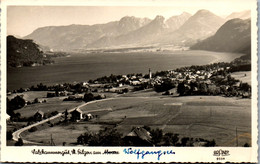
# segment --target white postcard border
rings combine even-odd
[[[252,25],[252,104],[252,147],[245,148],[243,147],[70,147],[28,146],[20,147],[6,146],[6,117],[5,113],[6,95],[6,36],[6,6],[11,5],[62,5],[66,6],[73,5],[73,6],[78,5],[121,6],[134,6],[138,5],[147,6],[165,5],[167,3],[167,5],[175,5],[170,1],[141,1],[135,0],[134,2],[129,0],[123,2],[121,1],[110,1],[108,4],[106,0],[90,1],[77,0],[72,2],[67,0],[63,2],[59,1],[37,1],[25,0],[27,1],[5,0],[1,4],[1,25],[1,80],[1,147],[1,162],[109,162],[107,161],[116,162],[229,162],[257,162],[257,151],[258,145],[257,143],[258,131],[257,127],[258,123],[258,108],[257,104],[258,102],[257,95],[258,91],[257,68],[257,59],[258,61],[257,52],[257,8],[256,1],[252,8],[252,19],[251,17]],[[139,153],[143,151],[156,152],[161,151],[163,154],[165,150],[167,155],[162,154],[159,161],[158,158],[158,154],[148,154],[142,157],[142,154],[138,156],[137,154],[127,154],[126,152],[130,153],[129,148],[136,150],[140,149]],[[228,151],[229,155],[225,157],[225,160],[217,160],[217,156],[214,156],[214,151],[219,151],[217,150]],[[33,154],[33,152],[51,152],[60,151],[69,152],[69,154],[62,155],[60,154]],[[107,150],[117,152],[120,154],[94,154],[94,152],[99,152],[103,153]],[[77,152],[82,151],[82,150],[87,151],[93,154],[78,154]],[[73,153],[75,149],[76,154]],[[171,151],[175,153],[168,153]]]

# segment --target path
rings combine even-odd
[[[25,131],[30,129],[31,128],[45,123],[49,121],[53,120],[62,116],[63,115],[62,113],[58,113],[58,114],[49,118],[36,123],[30,125],[20,129],[16,131],[12,134],[13,138],[11,138],[15,141],[18,141],[19,138],[21,138],[20,134]],[[86,106],[86,105],[100,102],[105,101],[116,99],[121,99],[132,98],[134,97],[112,97],[114,98],[110,98],[104,99],[91,101],[80,105],[71,109],[68,110],[69,113],[78,108],[80,108]],[[23,143],[34,144],[41,144],[39,143],[29,141],[23,139]],[[94,112],[99,111],[108,110],[109,108],[105,109],[99,109],[88,111],[86,112]],[[142,97],[137,97],[140,98],[152,98],[150,97],[146,97],[140,96]]]
[[[20,129],[16,131],[12,134],[13,138],[13,140],[18,141],[19,138],[21,138],[20,135],[21,133],[27,130],[28,130],[33,127],[40,125],[49,121],[57,118],[63,115],[61,114],[63,113],[58,113],[58,114],[49,118],[36,123],[30,125],[26,127]],[[29,141],[23,140],[23,143],[31,143],[35,144],[35,142],[31,142]]]
[[[12,134],[13,138],[11,138],[15,141],[18,141],[19,138],[21,138],[20,134],[25,131],[30,129],[31,128],[45,123],[49,121],[53,120],[62,116],[63,115],[62,113],[58,113],[58,114],[49,118],[36,123],[30,125],[20,129],[16,131]],[[88,102],[71,109],[68,110],[69,113],[76,109],[76,108],[80,108],[89,104],[95,103],[103,101],[111,100],[112,99],[116,99],[114,98],[106,98],[108,99],[97,100]],[[34,144],[41,144],[39,143],[29,141],[23,139],[23,143]],[[101,110],[96,110],[99,111]],[[93,112],[92,110],[91,112]]]

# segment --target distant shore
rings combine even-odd
[[[186,51],[158,52],[147,52],[127,53],[121,54],[115,53],[86,54],[73,54],[68,58],[55,58],[55,63],[51,65],[47,65],[38,67],[23,67],[18,69],[14,68],[8,69],[7,76],[7,89],[12,90],[22,88],[26,88],[36,84],[43,83],[47,85],[61,84],[67,82],[71,83],[76,82],[82,82],[98,78],[104,76],[109,76],[110,74],[119,75],[134,73],[140,73],[147,74],[150,67],[152,72],[176,69],[184,66],[199,65],[203,65],[218,62],[230,62],[242,55],[242,54],[223,53],[206,51],[198,51],[188,50]]]

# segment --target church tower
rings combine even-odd
[[[152,73],[150,67],[149,69],[149,79],[153,78],[152,77]]]

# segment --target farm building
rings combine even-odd
[[[78,108],[77,108],[70,113],[71,115],[71,121],[78,121],[82,119],[83,119],[83,112]]]
[[[149,132],[145,129],[141,127],[137,127],[135,128],[129,133],[124,137],[125,142],[128,143],[128,146],[134,145],[137,146],[152,146],[153,144],[151,142],[151,136]]]
[[[44,117],[44,112],[40,111],[37,111],[34,115],[34,120],[37,121],[41,121]]]
[[[88,114],[84,114],[83,116],[86,121],[91,120],[93,117],[93,115],[89,113]]]

